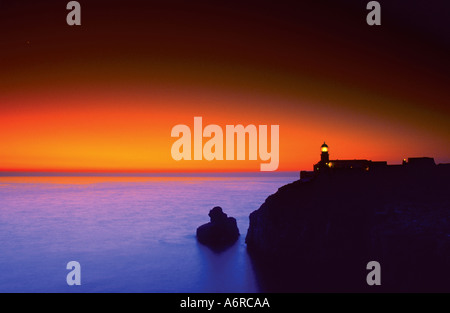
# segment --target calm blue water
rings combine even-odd
[[[289,177],[193,177],[187,178],[127,177],[32,177],[0,178],[0,292],[259,292],[251,264],[246,251],[244,241],[248,226],[248,215],[262,204],[267,197],[283,185],[297,179],[296,173]],[[236,217],[241,234],[240,240],[228,250],[220,254],[215,253],[195,241],[195,231],[198,226],[209,221],[208,212],[215,205],[221,206],[228,215]],[[70,261],[78,261],[81,265],[81,286],[68,286],[66,282],[66,264]]]

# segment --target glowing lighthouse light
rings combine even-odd
[[[325,142],[321,147],[321,151],[324,152],[328,152],[328,147]]]

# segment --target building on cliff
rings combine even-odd
[[[325,141],[321,147],[321,154],[320,161],[314,165],[313,171],[300,171],[300,178],[305,181],[313,178],[322,173],[347,172],[345,173],[363,171],[371,172],[379,170],[386,170],[407,169],[425,169],[437,166],[436,165],[434,159],[427,157],[420,157],[404,159],[401,165],[388,165],[386,161],[376,161],[361,159],[337,160],[330,160],[329,148]]]

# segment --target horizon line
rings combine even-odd
[[[0,177],[78,177],[154,177],[197,177],[206,176],[213,177],[236,176],[276,176],[278,177],[299,175],[300,171],[274,171],[270,172],[252,171],[172,171],[154,171],[150,172],[134,171],[55,171],[57,170],[49,171],[9,171],[0,170]]]

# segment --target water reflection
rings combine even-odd
[[[221,293],[222,292],[258,292],[258,286],[257,286],[253,268],[243,242],[243,238],[240,238],[235,244],[224,251],[220,252],[216,252],[204,245],[197,242],[198,254],[201,260],[203,266],[202,277],[202,284],[201,289],[207,292]]]

